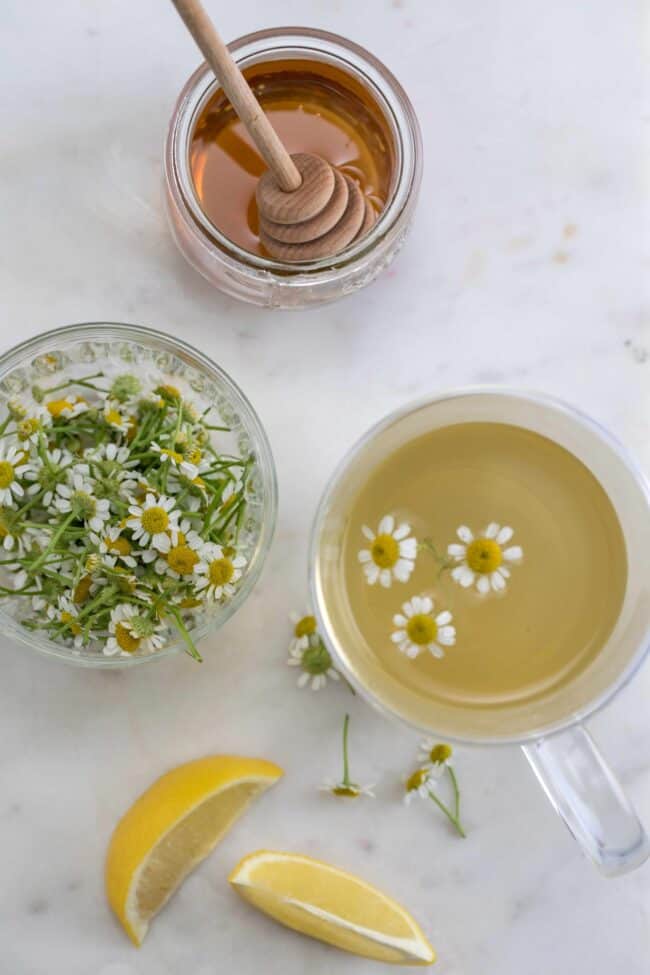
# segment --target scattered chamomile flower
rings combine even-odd
[[[119,405],[109,401],[106,406],[103,412],[104,421],[115,430],[123,434],[128,434],[130,426],[129,417],[120,412]]]
[[[72,454],[66,449],[57,448],[51,450],[47,449],[39,453],[40,466],[33,465],[25,474],[25,479],[31,483],[27,490],[28,495],[33,496],[43,491],[42,503],[44,508],[49,508],[51,504],[57,487],[66,470],[72,466],[73,462]]]
[[[429,766],[422,766],[412,772],[405,781],[405,788],[404,801],[408,806],[415,797],[425,798],[429,798],[433,780],[431,769]]]
[[[452,747],[445,743],[437,743],[432,739],[428,738],[421,741],[419,748],[420,758],[423,764],[431,768],[434,777],[440,777],[444,772],[445,768],[453,766],[452,755]]]
[[[82,647],[84,643],[93,634],[85,634],[81,623],[78,619],[79,609],[69,597],[62,594],[59,598],[56,606],[49,605],[46,612],[49,619],[61,625],[61,635],[63,639],[72,639],[74,647],[78,649]]]
[[[404,800],[408,805],[416,796],[425,799],[430,799],[443,813],[461,837],[467,836],[460,821],[460,791],[456,775],[451,763],[452,749],[448,744],[436,743],[429,738],[420,743],[420,755],[424,760],[424,764],[414,770],[406,779]],[[442,778],[446,772],[450,779],[453,795],[453,809],[449,808],[438,793]]]
[[[16,435],[21,444],[36,443],[51,424],[52,420],[50,413],[41,406],[37,405],[32,410],[16,423]]]
[[[123,404],[136,398],[141,391],[142,387],[141,381],[136,375],[126,373],[118,375],[113,380],[109,392],[110,398]]]
[[[302,629],[311,629],[311,618],[303,617],[306,622],[304,626],[300,628],[302,634],[299,638],[295,635],[299,624],[294,624],[294,637],[290,645],[287,665],[294,667],[300,667],[301,671],[296,684],[301,688],[311,686],[312,690],[317,691],[326,685],[328,679],[339,682],[340,676],[334,667],[331,656],[316,629],[309,633],[302,633]],[[305,644],[303,636],[308,640]]]
[[[366,525],[362,526],[362,533],[370,543],[370,547],[359,551],[358,557],[369,585],[373,585],[378,581],[384,588],[389,588],[394,580],[404,583],[407,582],[414,568],[417,554],[417,540],[410,535],[411,527],[406,523],[401,523],[397,527],[393,515],[387,515],[381,519],[376,533]]]
[[[126,523],[133,533],[133,539],[143,547],[150,544],[157,550],[164,553],[168,552],[171,546],[169,531],[177,526],[179,514],[174,508],[175,503],[174,499],[163,495],[156,497],[151,493],[147,493],[144,505],[130,505],[129,510],[130,515]]]
[[[475,585],[478,592],[483,595],[487,594],[490,590],[501,591],[505,589],[507,580],[510,576],[509,567],[503,563],[515,564],[523,558],[523,549],[518,545],[504,548],[514,535],[513,529],[508,526],[501,527],[497,522],[491,522],[476,538],[468,526],[462,525],[456,530],[461,543],[453,543],[448,546],[448,553],[459,565],[452,569],[451,577],[465,589]]]
[[[454,646],[456,638],[456,630],[452,623],[452,614],[446,610],[434,616],[434,602],[429,596],[416,596],[402,605],[402,612],[393,616],[393,623],[397,629],[392,633],[391,638],[401,652],[411,659],[415,659],[425,648],[436,658],[444,657],[443,647]]]
[[[215,601],[220,600],[223,596],[232,597],[235,592],[235,585],[241,577],[247,561],[241,556],[227,553],[220,545],[209,543],[203,547],[200,561],[196,566],[195,571],[198,578],[195,584],[195,591],[210,600]]]
[[[0,504],[9,507],[15,504],[16,499],[23,497],[25,491],[19,480],[31,472],[31,465],[25,461],[25,452],[19,447],[14,444],[0,444]]]
[[[349,715],[347,713],[344,720],[342,740],[343,762],[343,773],[341,781],[327,780],[320,786],[320,791],[325,791],[338,798],[356,798],[363,796],[374,798],[373,786],[361,786],[355,783],[350,780],[348,752]]]
[[[293,636],[289,648],[290,652],[306,650],[309,645],[310,638],[317,635],[317,622],[310,608],[308,608],[301,614],[294,611],[290,612],[289,619],[293,626]]]

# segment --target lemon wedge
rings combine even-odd
[[[263,760],[231,756],[211,756],[182,765],[159,778],[132,806],[117,825],[110,842],[105,867],[106,892],[112,909],[135,944],[140,945],[146,934],[150,922],[193,868],[205,858],[254,798],[275,783],[283,773],[278,766]]]
[[[238,893],[251,904],[287,927],[345,950],[378,961],[406,965],[429,965],[435,961],[435,953],[418,925],[409,913],[396,902],[359,878],[331,865],[305,856],[282,852],[258,851],[244,858],[231,873],[229,880]]]

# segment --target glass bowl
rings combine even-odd
[[[8,400],[37,385],[56,386],[57,377],[81,376],[90,366],[113,373],[134,368],[161,382],[167,382],[187,389],[195,405],[201,409],[212,406],[230,432],[218,444],[225,449],[232,448],[254,457],[254,466],[247,488],[247,515],[239,538],[248,565],[237,590],[231,600],[197,623],[190,631],[195,642],[219,628],[238,610],[252,590],[260,574],[272,540],[277,510],[277,481],[269,441],[257,415],[245,396],[229,376],[208,358],[186,343],[150,328],[121,323],[85,323],[58,328],[29,339],[0,356],[0,422],[6,417]],[[176,637],[155,653],[134,653],[128,656],[108,657],[100,651],[79,651],[53,641],[40,633],[26,629],[12,613],[19,609],[20,599],[0,604],[0,627],[3,634],[39,652],[77,665],[104,668],[126,667],[161,658],[186,649],[183,641]]]

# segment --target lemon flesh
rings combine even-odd
[[[350,952],[378,961],[406,965],[429,965],[435,961],[435,953],[418,925],[408,912],[393,900],[362,880],[326,863],[296,854],[260,850],[244,858],[231,873],[229,880],[238,893],[251,904],[287,927]]]
[[[162,776],[134,803],[118,824],[110,841],[105,868],[106,891],[112,909],[135,944],[140,945],[146,934],[151,920],[160,910],[189,873],[206,857],[255,797],[275,783],[283,773],[279,767],[263,760],[231,756],[212,756],[185,764]]]

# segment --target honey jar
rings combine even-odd
[[[166,201],[170,224],[176,242],[188,261],[219,289],[232,296],[266,307],[299,308],[331,301],[370,283],[392,260],[400,248],[412,219],[421,177],[421,140],[418,122],[406,94],[391,73],[367,51],[338,36],[315,30],[282,27],[245,36],[229,46],[252,88],[289,152],[317,153],[356,181],[377,214],[371,231],[334,257],[291,265],[271,258],[259,241],[255,187],[265,165],[207,65],[202,65],[189,79],[173,112],[165,149]]]

